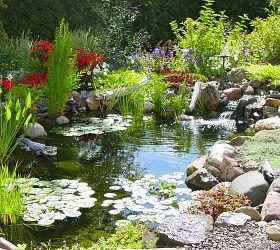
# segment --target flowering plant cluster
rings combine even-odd
[[[251,202],[248,199],[245,195],[237,194],[235,195],[229,194],[227,190],[223,188],[221,188],[216,191],[206,192],[208,191],[202,191],[200,192],[197,200],[197,204],[195,204],[190,208],[190,212],[194,213],[201,212],[212,216],[215,221],[219,215],[224,212],[229,211],[235,211],[237,208],[245,206],[249,206]]]
[[[46,83],[47,79],[46,73],[44,72],[40,73],[31,73],[29,74],[24,78],[19,81],[20,83],[29,85],[30,86],[35,87],[37,89],[39,88]]]
[[[176,85],[180,83],[184,83],[188,86],[192,85],[194,83],[194,79],[191,77],[190,76],[188,71],[186,70],[173,70],[167,67],[165,67],[161,70],[161,74],[164,75],[168,75],[162,80],[169,83]]]
[[[0,85],[7,91],[13,88],[16,84],[9,79],[2,79],[4,80],[0,80]]]
[[[89,50],[89,51],[83,48],[75,51],[75,55],[77,56],[77,63],[78,71],[80,71],[85,70],[90,68],[94,68],[98,65],[104,60],[104,56],[102,55],[97,55],[93,50]]]
[[[43,65],[47,62],[48,57],[51,55],[53,47],[53,44],[50,43],[46,41],[39,41],[32,47],[30,55],[32,56],[30,57],[38,57]]]

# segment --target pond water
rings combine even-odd
[[[20,171],[26,173],[31,171],[32,176],[45,180],[63,179],[78,180],[87,183],[95,192],[94,197],[97,201],[94,207],[87,209],[81,209],[82,215],[76,218],[69,218],[55,224],[48,228],[38,228],[38,231],[32,230],[33,240],[40,242],[51,239],[53,246],[60,246],[64,240],[70,245],[77,242],[87,245],[92,241],[96,241],[100,236],[106,235],[112,231],[117,220],[124,219],[123,214],[109,214],[107,207],[101,206],[104,201],[109,199],[103,196],[107,193],[116,193],[119,200],[128,196],[128,192],[123,190],[113,191],[110,187],[118,184],[123,185],[119,180],[138,180],[147,174],[153,174],[155,179],[167,174],[185,173],[187,165],[194,160],[207,153],[211,145],[218,140],[227,138],[235,129],[233,122],[226,119],[220,119],[212,121],[205,121],[201,120],[179,124],[171,121],[159,121],[146,116],[143,122],[132,122],[126,130],[118,131],[96,135],[90,134],[75,137],[59,135],[48,131],[49,137],[39,142],[58,147],[58,153],[56,157],[37,156],[32,153],[17,149],[17,158],[22,161]],[[185,176],[181,176],[181,185]]]

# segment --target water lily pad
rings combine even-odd
[[[115,198],[117,195],[113,193],[107,193],[103,195],[105,196],[103,197],[108,198]]]
[[[40,226],[48,226],[52,225],[55,221],[54,219],[41,219],[36,223]]]
[[[119,186],[110,186],[109,189],[112,190],[117,191],[121,189],[121,187]]]
[[[121,213],[121,211],[116,209],[112,210],[111,209],[108,213],[112,215],[116,215]]]

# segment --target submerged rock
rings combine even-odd
[[[43,126],[36,122],[34,124],[30,123],[28,125],[26,129],[26,135],[31,138],[43,137],[47,136],[47,134]]]
[[[218,184],[218,180],[210,173],[205,169],[203,168],[197,170],[191,175],[187,177],[185,182],[188,187],[194,190],[209,190]]]
[[[256,171],[251,171],[239,176],[235,179],[233,181],[230,186],[229,191],[232,194],[242,194],[247,196],[252,202],[252,206],[256,206],[264,202],[269,185],[260,172]]]
[[[180,214],[180,215],[168,219],[164,222],[157,228],[157,232],[159,236],[161,242],[171,246],[183,246],[193,244],[197,244],[205,240],[213,230],[213,220],[211,216],[207,215]]]
[[[41,155],[56,156],[57,154],[57,147],[53,146],[47,146],[44,144],[32,141],[31,140],[27,138],[23,138],[23,139],[19,141],[19,146],[27,151],[34,151],[37,155]]]

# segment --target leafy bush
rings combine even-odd
[[[246,73],[248,78],[251,80],[257,80],[263,82],[268,82],[272,84],[280,86],[280,66],[278,65],[272,66],[274,65],[268,64],[266,65],[253,64],[243,67]]]
[[[280,54],[280,14],[269,16],[269,17],[265,19],[258,18],[250,23],[253,25],[254,29],[250,35],[249,33],[247,40],[248,46],[253,57],[255,57],[258,61],[265,62],[279,62]]]
[[[5,107],[0,109],[0,168],[4,163],[8,161],[12,153],[15,149],[19,141],[19,140],[15,141],[19,131],[23,126],[28,124],[30,120],[32,115],[26,113],[31,106],[31,97],[29,93],[26,97],[24,107],[20,103],[18,99],[16,103],[13,103],[11,99],[7,102]],[[22,138],[23,136],[19,137]]]
[[[46,91],[48,102],[49,111],[49,115],[53,116],[58,114],[62,112],[68,99],[70,92],[77,84],[78,80],[78,76],[76,72],[75,59],[69,60],[72,51],[71,46],[71,41],[69,35],[69,28],[67,23],[63,20],[60,25],[56,32],[54,46],[52,50],[52,54],[49,58],[47,65],[47,78]]]
[[[229,211],[234,211],[239,207],[247,206],[250,205],[250,202],[245,195],[236,194],[236,195],[229,194],[227,190],[222,188],[221,188],[216,191],[201,191],[197,199],[197,203],[193,205],[189,210],[193,213],[202,213],[207,214],[212,216],[215,221],[219,215],[224,212]]]

